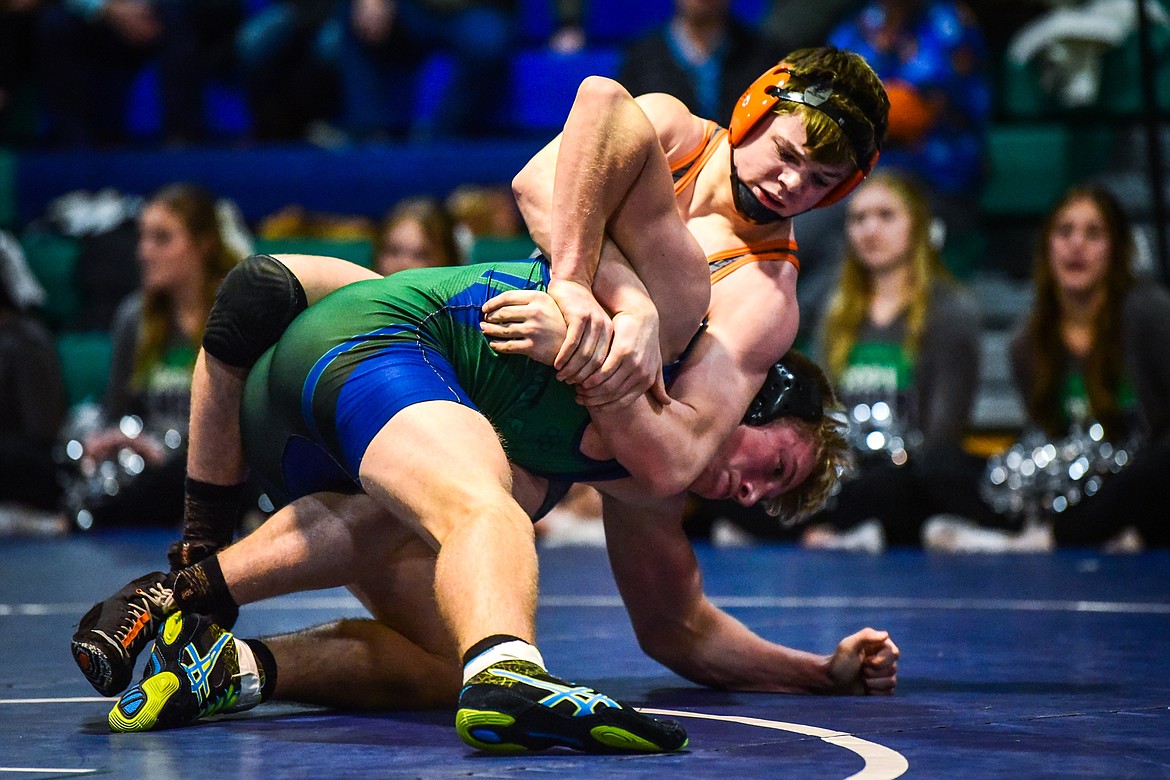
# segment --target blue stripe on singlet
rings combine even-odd
[[[321,377],[332,362],[337,357],[371,338],[375,338],[390,334],[412,331],[417,331],[417,327],[410,325],[394,325],[354,337],[332,348],[319,358],[308,373],[302,389],[301,400],[302,416],[310,432],[315,439],[322,440],[313,413],[313,400],[317,386]]]

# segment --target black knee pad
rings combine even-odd
[[[207,353],[231,366],[249,369],[262,354],[278,340],[295,317],[307,308],[307,299],[302,285],[288,268],[268,255],[252,255],[241,262],[229,272],[217,292],[208,320],[202,344]]]

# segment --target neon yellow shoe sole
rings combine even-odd
[[[135,732],[151,730],[156,724],[161,711],[180,687],[179,678],[172,672],[164,671],[145,680],[122,696],[108,716],[108,724],[114,732]]]

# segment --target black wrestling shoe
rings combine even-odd
[[[466,744],[483,751],[506,753],[537,751],[559,746],[591,753],[655,753],[682,750],[689,740],[683,728],[672,721],[660,721],[641,714],[632,708],[586,687],[574,685],[550,675],[539,666],[526,661],[510,660],[494,664],[473,677],[461,691],[456,719],[457,732]]]
[[[96,690],[104,696],[115,696],[130,684],[138,655],[156,635],[167,615],[174,611],[173,594],[174,573],[153,572],[129,583],[111,597],[94,605],[81,619],[71,642],[72,655],[79,668]]]
[[[132,732],[172,728],[190,724],[203,717],[249,709],[259,703],[262,684],[262,676],[251,650],[231,634],[205,617],[175,612],[168,618],[156,640],[141,681],[123,694],[108,716],[108,723],[112,731]]]

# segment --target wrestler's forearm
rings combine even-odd
[[[663,643],[664,651],[656,659],[680,675],[697,683],[721,689],[764,692],[810,694],[834,693],[834,683],[829,674],[829,657],[795,649],[769,642],[754,633],[741,623],[705,601],[702,611],[687,636]]]
[[[589,77],[580,87],[561,136],[552,185],[549,249],[552,253],[553,277],[591,286],[596,269],[609,218],[618,208],[643,169],[649,156],[662,154],[655,128],[633,98],[617,82],[599,77]]]
[[[607,548],[613,573],[641,646],[648,655],[684,677],[701,684],[728,689],[802,693],[826,693],[832,690],[827,658],[774,644],[759,637],[738,621],[715,607],[704,593],[701,572],[694,550],[682,527],[684,495],[661,501],[649,500],[632,483],[599,483],[597,487],[603,491],[603,513]]]

